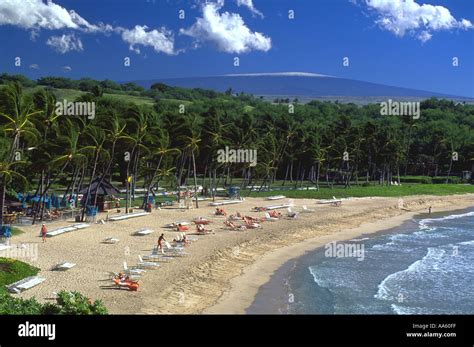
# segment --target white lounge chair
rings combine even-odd
[[[53,267],[53,270],[58,271],[67,271],[71,269],[77,265],[74,263],[67,262],[63,262],[58,264]]]
[[[9,292],[18,294],[25,290],[27,290],[36,286],[40,284],[45,281],[45,278],[44,278],[37,276],[31,276],[7,286]]]
[[[146,272],[145,270],[137,268],[128,268],[127,262],[124,261],[123,264],[123,269],[125,274],[130,275],[140,276],[142,274]]]
[[[305,213],[311,213],[316,211],[314,209],[310,209],[305,205],[302,206],[302,211],[300,212]]]
[[[103,243],[110,244],[115,244],[119,242],[120,240],[116,238],[110,237],[105,239],[104,238]]]
[[[0,244],[0,251],[3,251],[11,248],[13,247],[5,244]]]
[[[134,235],[139,236],[145,236],[150,234],[154,232],[153,230],[145,228],[141,229],[135,232]]]
[[[287,211],[288,212],[287,217],[292,218],[292,219],[297,218],[297,217],[299,213],[291,210],[291,208],[288,208]]]
[[[277,221],[280,220],[276,217],[271,217],[269,213],[267,212],[265,212],[265,220],[268,221]]]
[[[137,266],[141,268],[156,268],[160,266],[158,263],[150,261],[144,261],[141,255],[138,255],[139,261],[138,265]]]

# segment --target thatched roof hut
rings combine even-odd
[[[97,191],[97,195],[107,196],[120,194],[120,192],[118,188],[113,185],[107,180],[105,178],[100,184],[100,178],[97,178],[92,182],[90,192],[92,196],[96,194]],[[84,188],[79,191],[79,194],[83,194],[85,198],[86,197],[88,189],[88,188],[87,184]]]

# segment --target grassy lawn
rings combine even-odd
[[[23,262],[16,260],[5,258],[0,258],[0,292],[6,292],[5,284],[6,285],[19,281],[24,278],[38,274],[39,269]]]
[[[446,195],[459,194],[474,193],[474,185],[454,184],[404,184],[401,186],[380,186],[376,185],[372,186],[354,186],[350,188],[336,187],[332,189],[325,187],[321,187],[320,191],[312,190],[290,190],[286,191],[254,192],[248,193],[248,190],[242,192],[241,196],[262,197],[283,194],[290,198],[307,198],[326,199],[335,196],[336,198],[377,196],[382,197],[395,197],[415,195]]]

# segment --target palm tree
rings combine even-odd
[[[201,140],[196,133],[192,135],[194,136],[190,137],[185,137],[187,144],[185,148],[191,153],[192,163],[193,167],[194,183],[194,190],[195,194],[196,208],[199,208],[198,204],[197,183],[196,163],[195,160],[195,152],[199,150],[199,145],[198,145]]]
[[[86,133],[93,143],[93,145],[81,148],[81,152],[89,152],[91,157],[93,158],[93,162],[92,171],[89,182],[86,195],[86,199],[83,206],[81,216],[81,221],[83,221],[87,206],[90,198],[91,188],[96,172],[98,162],[101,155],[108,156],[108,153],[104,149],[104,144],[106,140],[105,130],[97,127],[90,125],[86,128]]]

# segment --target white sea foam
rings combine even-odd
[[[412,263],[407,269],[388,275],[378,286],[378,290],[374,297],[380,300],[397,300],[399,295],[402,294],[403,285],[401,284],[402,280],[413,275],[421,276],[432,267],[432,262],[439,262],[447,251],[440,248],[428,248],[428,252],[423,258]]]
[[[473,212],[469,212],[461,214],[455,214],[442,217],[438,218],[428,218],[420,220],[419,223],[420,229],[428,228],[430,228],[426,225],[431,223],[436,222],[447,220],[457,219],[462,218],[474,216],[474,210]]]

